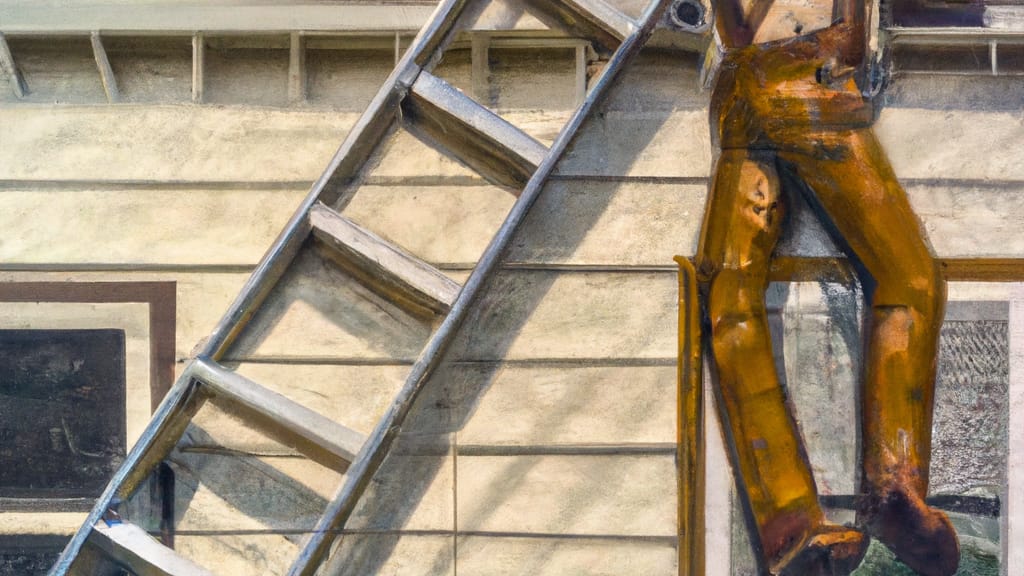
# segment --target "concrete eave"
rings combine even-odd
[[[893,42],[902,44],[941,45],[964,44],[976,45],[981,44],[986,44],[992,41],[1010,44],[1024,44],[1024,29],[974,28],[963,28],[949,27],[943,28],[921,27],[891,27],[886,30]]]
[[[0,31],[10,35],[35,34],[79,34],[94,31],[117,34],[190,34],[197,31],[208,32],[239,33],[289,31],[385,33],[390,32],[416,32],[427,21],[434,8],[429,5],[360,4],[352,5],[338,5],[311,3],[273,6],[225,2],[201,5],[160,3],[142,4],[125,4],[117,2],[70,2],[62,6],[47,2],[39,3],[0,1]]]

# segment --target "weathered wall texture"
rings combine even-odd
[[[696,55],[647,49],[583,129],[517,235],[506,263],[476,306],[441,369],[433,376],[395,452],[384,465],[331,560],[334,574],[530,574],[675,574],[677,561],[675,434],[677,294],[673,255],[694,253],[712,157],[708,139],[707,94],[699,89]],[[311,54],[311,104],[283,108],[279,95],[265,93],[251,103],[243,86],[211,84],[211,105],[147,103],[145,95],[163,90],[140,78],[134,86],[143,103],[60,105],[6,102],[0,108],[0,281],[176,281],[178,368],[215,323],[327,161],[391,64],[387,56],[367,59],[358,74],[329,71],[345,55]],[[1024,257],[1024,171],[1018,146],[1024,139],[1024,84],[1017,78],[988,79],[982,102],[950,96],[975,87],[971,78],[916,76],[897,79],[876,128],[939,256],[947,257]],[[328,416],[367,434],[401,383],[433,327],[400,313],[314,253],[296,263],[269,301],[279,318],[259,317],[228,355],[230,367]],[[212,407],[205,410],[174,456],[178,501],[177,550],[222,574],[281,573],[341,478],[250,430]],[[511,207],[514,198],[407,135],[399,135],[345,214],[462,281]],[[855,298],[841,287],[801,283],[776,294],[789,386],[805,390],[809,401],[854,387]],[[572,107],[572,54],[497,66],[491,94],[507,118],[543,141],[551,141]],[[853,414],[825,435],[808,438],[825,494],[853,493],[852,443],[837,445],[836,435],[853,438]],[[210,64],[256,76],[253,86],[281,71],[263,61],[221,62]],[[468,59],[454,52],[438,74],[469,90]],[[0,533],[47,523],[47,516],[0,514]],[[997,300],[999,291],[965,284],[950,291],[958,300]],[[787,244],[811,251],[820,233],[812,225]],[[834,416],[800,405],[800,417],[812,424]],[[178,65],[170,59],[159,61],[171,75]],[[133,513],[145,514],[142,494]],[[58,531],[76,527],[72,517]]]

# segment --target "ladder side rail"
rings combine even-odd
[[[401,60],[346,138],[326,169],[262,259],[234,301],[200,349],[197,356],[218,359],[223,356],[235,338],[283,274],[311,232],[308,216],[309,209],[323,198],[332,184],[350,179],[376,148],[377,140],[395,121],[400,102],[418,75],[423,63],[451,37],[454,25],[467,0],[442,0],[427,25],[423,27]],[[64,576],[70,568],[95,524],[100,521],[115,495],[127,495],[174,446],[189,419],[181,417],[185,411],[201,403],[198,384],[193,381],[190,365],[163,400],[142,435],[95,504],[87,519],[67,545],[50,572],[49,576]],[[168,434],[175,425],[182,427],[178,434]],[[165,436],[174,436],[168,446]]]
[[[289,571],[288,576],[314,576],[332,541],[329,536],[344,526],[362,494],[385,457],[413,403],[427,380],[436,368],[466,317],[470,307],[494,273],[514,235],[543,188],[549,176],[593,108],[607,93],[612,82],[625,63],[637,53],[660,19],[670,0],[654,0],[645,11],[641,19],[642,25],[619,46],[608,65],[609,73],[603,74],[552,144],[549,152],[515,203],[506,219],[487,247],[449,312],[414,364],[405,383],[369,437],[347,473],[346,481],[329,505]]]
[[[469,0],[442,0],[426,25],[420,30],[371,104],[370,109],[384,98],[388,99],[389,111],[397,116],[399,106],[423,69],[430,69],[438,62],[445,47],[451,43],[458,31],[456,25]],[[328,205],[337,205],[339,211],[355,192],[349,184],[361,176],[360,171],[381,143],[387,126],[378,126],[376,133],[360,128],[357,142],[351,137],[368,117],[364,115],[352,130],[342,147],[335,155],[325,171],[314,185],[307,201],[312,205],[314,198]],[[358,151],[358,157],[344,151],[351,139],[353,151]]]
[[[135,470],[153,468],[175,445],[180,434],[178,427],[182,433],[189,420],[189,412],[201,405],[203,399],[198,384],[193,380],[191,364],[179,378],[160,404],[146,428],[95,504],[87,518],[69,542],[48,574],[52,576],[65,576],[94,527],[102,518],[115,496],[126,497],[147,474],[148,470]],[[169,442],[168,436],[172,436],[174,440]]]
[[[395,121],[400,103],[422,68],[420,63],[425,54],[440,48],[450,36],[459,15],[467,0],[442,0],[427,25],[422,29],[353,128],[285,227],[265,254],[197,355],[220,360],[256,310],[282,276],[310,233],[308,212],[319,200],[329,205],[339,200],[340,190],[352,179],[381,143],[381,137]]]
[[[603,0],[563,0],[564,4],[571,6],[574,10],[608,33],[621,39],[626,37],[632,32],[634,24],[631,20],[617,9]]]
[[[608,4],[602,0],[562,0],[555,2],[548,0],[526,0],[533,6],[545,12],[567,29],[575,31],[579,35],[590,38],[593,42],[601,47],[601,52],[609,54],[614,53],[622,41],[631,36],[637,29],[638,23],[615,7]]]
[[[452,29],[467,0],[442,0],[428,23],[424,26],[367,109],[350,132],[328,166],[247,281],[238,296],[198,352],[197,356],[219,359],[285,271],[311,230],[308,218],[309,209],[320,200],[331,183],[351,177],[356,168],[369,158],[376,146],[374,141],[393,123],[401,100],[421,70],[420,62],[450,39]],[[53,576],[63,576],[71,566],[95,523],[99,521],[115,495],[129,493],[155,463],[151,451],[176,420],[188,420],[179,417],[197,391],[189,367],[179,379],[160,405],[140,439],[109,483],[85,522],[70,541],[49,574]],[[161,450],[157,462],[174,446],[180,434],[176,434],[167,450]]]

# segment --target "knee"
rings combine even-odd
[[[727,353],[732,351],[745,350],[759,345],[765,334],[766,318],[763,287],[742,270],[723,270],[714,276],[708,287],[707,310],[712,345],[717,353]]]
[[[903,267],[900,273],[877,279],[877,284],[872,299],[872,308],[899,309],[915,319],[941,321],[946,295],[946,285],[937,262],[929,257],[916,265]]]

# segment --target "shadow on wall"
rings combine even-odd
[[[358,524],[402,530],[443,466],[456,466],[445,454],[466,455],[470,447],[457,445],[456,437],[472,418],[482,398],[508,367],[504,362],[523,335],[523,330],[559,278],[572,274],[583,279],[578,300],[579,309],[564,311],[564,333],[546,336],[572,341],[574,314],[601,314],[601,310],[585,308],[588,301],[602,300],[602,309],[632,309],[628,302],[608,302],[600,291],[615,280],[602,273],[507,268],[496,273],[482,291],[440,367],[432,375],[410,413],[397,445],[377,473],[372,487],[363,498]],[[527,252],[546,262],[569,261],[589,231],[603,217],[611,196],[594,193],[585,185],[601,179],[582,176],[548,183],[511,244],[517,252]],[[458,534],[473,535],[472,529],[496,513],[497,504],[524,484],[539,462],[537,458],[510,458],[497,477],[486,482],[484,506],[468,510],[457,496],[459,534],[444,531],[436,536],[459,538]],[[356,536],[359,546],[346,545],[355,536],[347,535],[330,560],[326,573],[335,576],[380,573],[399,544],[400,533]],[[630,96],[635,87],[620,83],[586,123],[567,154],[571,155],[587,140],[584,154],[600,154],[614,147],[624,154],[622,142],[614,143],[618,135],[604,129],[604,111]],[[538,410],[522,416],[531,422],[493,422],[494,426],[556,431],[577,412],[597,399],[577,393],[557,399],[558,410]],[[674,112],[671,108],[643,112],[645,121],[637,123],[628,159],[621,155],[617,159],[626,170]],[[611,343],[616,353],[608,368],[627,385],[631,360],[641,356],[650,336],[649,325],[634,332],[635,339]],[[420,557],[416,567],[426,574],[450,573],[454,561],[451,549],[445,546],[429,560]],[[546,553],[515,557],[517,572],[525,574],[542,573],[555,549],[553,545]],[[536,362],[528,358],[515,365],[537,370],[606,369],[575,364],[571,358],[551,368],[550,359],[533,352]],[[605,542],[619,537],[606,534],[491,533],[497,536],[574,539]],[[600,503],[583,498],[558,510],[565,520],[599,513]],[[498,456],[548,451],[552,446],[528,445],[471,447]],[[696,66],[684,61],[678,68],[684,71],[676,81],[679,93],[697,92]],[[553,188],[561,186],[582,199],[568,207],[551,201]],[[633,537],[647,546],[675,549],[675,538]],[[602,493],[614,500],[616,492],[637,480],[623,475],[620,485],[602,487]],[[670,359],[670,381],[664,383],[675,399],[674,358]],[[609,429],[629,429],[631,421],[605,422]],[[592,158],[594,169],[600,170],[601,158]],[[697,106],[704,105],[698,92],[693,99]],[[580,486],[594,480],[581,475]],[[674,342],[674,313],[669,321]],[[433,458],[410,458],[426,454],[438,456]],[[391,478],[408,480],[406,485]],[[518,514],[531,515],[528,508]]]
[[[456,539],[452,530],[426,531],[405,528],[435,481],[458,457],[455,435],[472,419],[480,400],[506,368],[502,362],[523,338],[523,329],[560,278],[572,278],[581,291],[577,309],[559,311],[561,333],[544,336],[566,341],[577,339],[572,327],[582,317],[599,312],[587,308],[588,301],[610,311],[602,320],[613,324],[637,313],[640,319],[629,323],[628,338],[601,346],[614,351],[606,365],[588,366],[582,352],[554,365],[541,352],[526,352],[526,369],[539,371],[587,370],[610,386],[629,381],[636,362],[649,367],[650,338],[675,339],[675,317],[617,300],[623,292],[611,290],[623,274],[516,269],[500,271],[482,292],[441,368],[430,378],[405,423],[400,436],[353,515],[334,552],[326,574],[373,574],[382,572],[404,537]],[[356,356],[392,362],[412,362],[429,335],[430,328],[382,301],[307,250],[282,281],[278,298],[256,318],[231,350],[232,363],[259,355],[282,358],[295,349],[273,335],[314,331],[324,337],[303,352],[307,362],[321,352],[329,355],[350,350],[358,335]],[[215,443],[208,430],[193,425],[173,459],[181,480],[176,521],[180,526],[198,493],[216,497],[244,522],[289,541],[280,549],[294,551],[327,503],[324,497],[260,458],[249,456],[213,459],[181,446]],[[513,242],[514,250],[542,262],[568,261],[603,216],[616,190],[593,185],[603,179],[583,174],[550,182]],[[704,105],[697,83],[695,61],[687,60],[671,64],[682,73],[673,79],[673,105],[656,104],[639,112],[643,120],[631,128],[629,147],[605,124],[605,112],[614,105],[629,111],[651,104],[650,94],[638,104],[634,86],[623,81],[586,124],[571,149],[574,164],[594,170],[605,170],[608,150],[615,149],[615,166],[626,172],[673,114],[681,92],[697,110]],[[497,477],[482,479],[483,503],[496,502],[525,484],[541,462],[535,458],[510,458]],[[632,536],[643,533],[642,517],[626,529],[614,525],[600,534],[550,534],[557,539],[577,539],[599,546],[624,537],[640,546],[676,553],[674,536]],[[558,410],[538,410],[522,416],[531,422],[516,427],[542,431],[558,430],[563,423],[599,400],[585,394],[568,394],[554,402]],[[415,560],[424,573],[441,574],[454,568],[449,546],[440,550],[430,548]],[[595,514],[595,503],[583,498],[558,510],[560,523]],[[627,470],[611,473],[616,483],[601,487],[601,496],[614,502],[617,494],[637,483]],[[516,568],[524,573],[540,573],[557,549],[553,544],[545,554],[531,554]],[[495,510],[487,506],[458,512],[459,524],[481,526]],[[653,361],[668,377],[656,383],[675,398],[674,356]],[[294,320],[285,312],[302,306],[314,312],[301,317],[322,319],[324,326],[280,325]],[[605,424],[608,428],[627,430],[635,421],[627,418]],[[659,270],[657,276],[674,293],[674,276]],[[595,483],[585,472],[569,480],[585,487]],[[307,285],[297,268],[314,271],[312,284]],[[347,300],[369,301],[377,307],[347,305]],[[550,449],[539,443],[520,447],[524,451]],[[629,416],[641,416],[652,407],[643,405]],[[671,446],[658,448],[662,457],[675,452]],[[207,480],[209,467],[218,467],[215,480]],[[547,537],[542,533],[524,532],[520,536]],[[578,342],[573,349],[584,351],[588,342]],[[195,479],[203,468],[202,488]],[[262,565],[276,565],[265,558]]]

